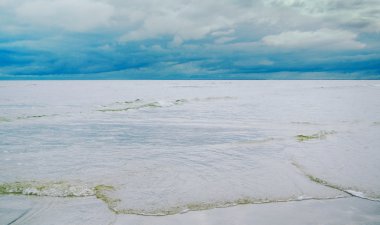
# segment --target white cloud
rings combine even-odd
[[[266,45],[270,46],[288,48],[309,48],[336,49],[362,49],[366,45],[356,40],[357,34],[353,33],[349,31],[341,30],[324,29],[320,29],[315,31],[287,31],[276,35],[272,35],[266,36],[262,38],[262,42]]]
[[[216,45],[217,44],[223,44],[231,41],[237,39],[234,37],[222,37],[215,40]]]
[[[134,4],[130,7],[124,8],[123,14],[119,14],[120,18],[125,18],[121,21],[130,21],[129,25],[121,23],[123,27],[128,26],[132,27],[123,34],[119,41],[131,41],[148,39],[163,36],[171,36],[178,40],[199,40],[214,32],[230,30],[236,24],[240,17],[234,15],[242,9],[234,7],[234,4],[228,3],[196,0],[190,1],[166,0],[159,1],[151,1],[144,4],[140,3]]]
[[[332,25],[333,26],[344,26],[360,32],[380,32],[380,4],[379,0],[320,0],[316,1],[306,0],[264,0],[265,4],[277,8],[290,8],[296,10],[297,13],[310,17],[319,18],[323,23]]]
[[[171,43],[172,47],[177,47],[181,45],[182,45],[183,41],[183,39],[179,36],[174,36],[174,37]]]
[[[229,30],[224,30],[216,31],[211,33],[212,36],[221,36],[230,35],[236,32],[235,31],[234,29],[227,29]]]
[[[71,31],[86,31],[109,24],[114,11],[114,7],[106,3],[102,2],[87,0],[39,0],[35,1],[29,1],[22,4],[16,9],[16,14],[23,23],[42,26],[61,28]]]
[[[0,7],[3,7],[8,5],[10,1],[11,0],[0,0]]]
[[[27,35],[35,29],[45,29],[56,28],[68,31],[86,32],[99,28],[106,28],[119,37],[112,37],[122,42],[137,41],[165,37],[169,40],[173,40],[172,45],[177,46],[185,44],[189,40],[200,40],[204,38],[210,38],[216,43],[227,45],[230,39],[235,37],[237,41],[254,42],[264,35],[275,33],[295,32],[299,30],[313,30],[323,27],[355,33],[380,31],[380,20],[379,16],[380,4],[374,4],[380,0],[320,0],[316,1],[306,0],[234,0],[152,0],[148,1],[128,0],[0,0],[0,29],[8,33],[12,30],[22,29]],[[348,44],[353,44],[354,48],[363,47],[353,38]],[[297,36],[308,35],[305,31]]]

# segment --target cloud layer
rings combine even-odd
[[[313,72],[359,74],[377,76],[380,72],[380,5],[378,0],[322,0],[318,1],[296,0],[223,0],[219,1],[205,0],[156,0],[148,1],[126,0],[0,0],[0,79],[17,78],[38,78],[51,77],[60,78],[80,76],[90,74],[86,77],[151,78],[234,78],[240,77],[255,78],[255,74],[270,74],[280,72],[302,73]]]
[[[277,35],[270,35],[263,37],[262,41],[269,46],[291,48],[307,48],[330,49],[336,49],[347,50],[354,49],[352,50],[365,48],[365,44],[362,43],[356,40],[357,34],[348,31],[340,30],[324,29],[320,29],[315,31],[289,31],[283,32]]]
[[[15,14],[18,19],[24,23],[33,26],[42,26],[48,28],[55,28],[64,29],[68,31],[74,31],[83,32],[102,27],[108,26],[114,13],[114,6],[102,2],[98,2],[87,0],[72,0],[56,1],[58,0],[48,1],[39,0],[37,1],[28,1],[16,8]]]

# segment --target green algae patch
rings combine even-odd
[[[118,104],[132,104],[143,101],[140,99],[136,99],[132,101],[117,102],[115,103]]]
[[[3,117],[0,117],[0,123],[5,122],[11,122],[11,120],[7,118]]]
[[[49,117],[57,116],[57,114],[47,115],[43,114],[45,115],[37,115],[23,116],[17,117],[18,120],[22,120],[33,119],[38,119],[42,118]]]
[[[326,181],[314,176],[308,174],[306,175],[309,179],[310,180],[316,183],[324,185],[329,185]]]
[[[305,174],[311,181],[322,185],[327,187],[335,189],[339,191],[341,191],[349,195],[361,198],[365,198],[359,195],[358,195],[351,191],[348,190],[352,188],[344,188],[340,186],[332,184],[320,178],[313,176],[309,174]]]
[[[0,184],[0,194],[4,195],[5,194],[23,194],[23,192],[26,188],[30,187],[30,184],[26,183],[18,182],[14,182],[16,183],[8,183]]]
[[[188,100],[184,99],[178,99],[168,102],[164,103],[158,102],[145,102],[141,99],[137,99],[133,101],[117,102],[115,103],[119,105],[119,107],[115,106],[114,107],[110,106],[109,107],[111,108],[107,108],[107,106],[101,106],[106,108],[101,109],[95,111],[104,112],[119,112],[132,110],[136,110],[148,108],[154,109],[152,108],[162,108],[171,107],[184,104],[188,102]],[[122,108],[120,105],[124,105],[128,106],[123,108]]]
[[[106,203],[109,209],[117,214],[120,213],[116,208],[117,207],[117,203],[121,201],[120,199],[115,199],[110,197],[105,193],[112,191],[116,190],[115,189],[113,186],[105,185],[99,185],[94,187],[95,197],[101,200],[105,203]]]
[[[296,137],[298,141],[305,141],[313,139],[317,139],[320,138],[316,135],[310,135],[312,136],[304,135],[297,135]]]
[[[157,102],[151,102],[153,103],[148,103],[140,106],[139,108],[151,107],[155,108],[153,107],[161,107],[161,105]]]
[[[95,192],[90,188],[85,185],[77,184],[71,184],[63,182],[44,182],[30,181],[28,182],[20,182],[6,183],[0,184],[0,194],[8,194],[31,195],[39,196],[62,197],[78,197],[93,196]]]
[[[189,204],[186,206],[187,210],[194,211],[206,210],[214,208],[217,208],[218,204],[214,203],[216,204],[210,203],[192,203],[194,204]]]
[[[178,99],[174,101],[175,106],[176,105],[180,105],[185,103],[188,102],[186,99]]]
[[[245,197],[234,200],[222,202],[196,202],[183,205],[174,206],[165,208],[153,209],[131,209],[133,208],[125,209],[121,209],[117,210],[116,214],[129,214],[147,216],[165,216],[186,213],[192,211],[200,211],[218,208],[224,208],[233,207],[238,205],[257,204],[263,204],[284,202],[301,201],[300,198],[295,197],[288,199],[257,199],[249,197]]]
[[[34,195],[38,195],[37,192],[30,191],[33,190],[42,191],[47,188],[45,187],[47,186],[40,184],[41,185],[34,183],[36,182],[15,182],[13,183],[8,183],[0,184],[0,194],[15,194]]]
[[[353,194],[347,191],[348,190],[340,186],[330,183],[329,182],[318,177],[312,175],[306,172],[302,166],[295,162],[292,162],[293,167],[294,166],[301,172],[311,181],[318,184],[322,185],[326,187],[332,188],[345,193],[349,195],[353,196]]]
[[[305,135],[301,134],[294,137],[300,142],[302,142],[315,139],[324,139],[329,135],[336,133],[335,131],[320,131],[320,132],[310,135]]]
[[[25,118],[41,118],[49,116],[47,115],[35,115],[33,116],[29,116]]]
[[[98,185],[96,186],[95,186],[94,190],[97,191],[111,191],[116,189],[112,186],[106,185]]]
[[[124,108],[114,108],[102,109],[96,111],[105,112],[119,112],[133,110],[137,110],[145,108],[158,108],[163,107],[157,102],[150,102],[152,103],[148,103],[139,105],[132,106],[134,105]],[[129,104],[133,104],[133,101],[132,103]]]
[[[98,110],[96,111],[103,112],[116,112],[127,111],[131,108],[125,108],[121,109],[104,109]]]
[[[250,198],[242,198],[238,199],[235,203],[241,205],[248,204],[252,204],[257,202],[259,201],[256,201]],[[232,204],[234,204],[233,202]]]

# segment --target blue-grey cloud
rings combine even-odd
[[[378,0],[322,0],[318,1],[296,0],[223,0],[219,1],[203,0],[184,1],[180,0],[143,1],[129,0],[0,0],[0,79],[45,78],[69,79],[82,78],[135,78],[181,79],[190,78],[220,79],[225,78],[269,78],[280,72],[283,79],[288,74],[289,78],[304,77],[309,72],[314,79],[316,74],[322,73],[341,78],[380,78],[380,34],[380,5]],[[296,77],[295,73],[304,74]]]

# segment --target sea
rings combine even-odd
[[[70,224],[56,219],[56,214],[75,214],[79,225],[92,218],[91,224],[112,224],[113,215],[156,216],[168,216],[244,205],[277,204],[282,203],[357,198],[371,203],[380,216],[380,81],[148,81],[0,81],[0,224]],[[380,217],[370,220],[375,224],[380,224]]]

